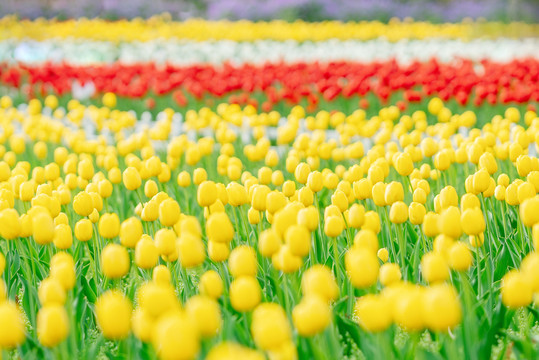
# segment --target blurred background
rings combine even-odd
[[[99,16],[111,20],[119,18],[147,17],[165,12],[169,12],[173,19],[184,19],[196,17],[214,20],[221,19],[236,20],[240,19],[257,20],[281,19],[287,21],[299,20],[316,21],[331,19],[340,20],[374,20],[387,21],[393,17],[403,18],[410,17],[416,20],[422,20],[434,22],[451,22],[460,21],[465,18],[479,19],[483,18],[492,21],[516,21],[535,22],[539,21],[539,0],[128,0],[0,0],[0,15],[17,14],[22,18],[55,17],[60,19],[75,17],[94,17]]]

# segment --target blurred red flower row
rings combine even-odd
[[[294,104],[306,99],[309,104],[315,105],[322,99],[331,101],[339,97],[363,96],[372,91],[383,102],[387,101],[393,92],[402,90],[404,100],[408,102],[420,102],[424,97],[436,95],[445,100],[453,98],[463,105],[472,100],[477,106],[485,101],[489,103],[521,103],[539,101],[539,59],[516,60],[506,63],[498,63],[486,60],[478,63],[467,60],[446,64],[433,60],[426,62],[415,62],[408,65],[400,65],[395,61],[364,63],[347,62],[317,63],[276,63],[260,65],[245,64],[238,66],[227,64],[216,66],[204,64],[185,66],[161,65],[153,63],[129,64],[114,63],[89,66],[75,66],[67,64],[46,64],[38,66],[19,64],[0,64],[0,84],[18,88],[26,87],[28,93],[54,94],[63,95],[70,92],[75,81],[83,85],[92,81],[98,93],[113,92],[121,96],[136,98],[172,93],[175,101],[180,105],[187,105],[187,94],[195,98],[232,96],[232,101],[238,102],[247,101],[253,92],[263,92],[267,99],[266,106],[282,101]]]

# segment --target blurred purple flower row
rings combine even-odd
[[[318,20],[325,18],[346,20],[363,19],[375,20],[376,19],[387,20],[392,17],[404,18],[411,17],[417,20],[454,21],[459,21],[467,17],[476,19],[482,17],[492,20],[526,20],[536,22],[539,15],[539,5],[537,1],[530,2],[521,0],[440,0],[436,1],[420,0],[282,0],[215,0],[210,2],[207,11],[207,17],[211,19],[226,18],[267,19],[288,16]]]
[[[0,5],[0,15],[16,13],[23,17],[35,18],[41,16],[77,17],[84,16],[90,17],[101,16],[112,18],[119,17],[131,18],[138,16],[146,17],[168,11],[175,19],[184,19],[192,17],[200,17],[210,19],[239,19],[260,20],[279,19],[288,20],[301,19],[313,21],[328,19],[353,20],[380,20],[385,21],[393,17],[403,18],[411,17],[417,20],[444,21],[453,22],[468,17],[476,19],[481,17],[491,20],[517,20],[533,22],[539,22],[539,1],[535,0],[131,0],[127,1],[123,0],[1,0]]]

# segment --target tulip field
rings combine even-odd
[[[337,359],[539,359],[539,114],[539,24],[472,21],[445,24],[405,21],[320,22],[171,20],[165,15],[133,20],[22,20],[10,15],[0,19],[0,359],[75,359],[252,360]]]

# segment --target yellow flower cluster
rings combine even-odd
[[[392,41],[398,41],[404,39],[418,39],[433,38],[462,39],[535,36],[539,35],[539,25],[534,24],[516,23],[475,22],[469,21],[451,24],[436,24],[395,20],[387,24],[379,22],[347,22],[329,21],[318,23],[309,23],[298,20],[290,23],[282,21],[259,22],[243,21],[234,22],[226,21],[210,21],[195,19],[179,22],[170,21],[167,17],[155,17],[148,19],[121,20],[112,22],[99,19],[82,19],[62,21],[39,19],[33,21],[20,19],[10,16],[0,19],[0,39],[17,38],[21,39],[28,38],[39,40],[70,37],[106,41],[146,41],[158,38],[177,38],[195,41],[220,40],[251,41],[266,39],[276,40],[319,41],[331,39],[349,40],[347,39],[368,40],[382,37]]]
[[[471,268],[483,266],[501,245],[498,232],[508,233],[504,215],[508,212],[518,225],[520,236],[518,270],[501,269],[501,302],[512,309],[528,306],[539,292],[539,210],[539,160],[531,152],[539,142],[539,117],[530,109],[522,118],[519,109],[509,107],[478,130],[475,112],[454,114],[436,97],[423,109],[404,116],[395,105],[386,107],[370,118],[360,109],[350,115],[323,111],[308,117],[301,106],[294,107],[283,123],[279,113],[257,113],[254,108],[220,103],[216,110],[188,111],[183,124],[185,133],[173,136],[174,112],[168,108],[152,126],[137,131],[135,115],[113,109],[116,104],[115,94],[105,94],[105,107],[85,106],[73,100],[62,110],[54,97],[30,101],[27,107],[15,108],[9,96],[0,98],[0,235],[12,254],[20,251],[24,267],[48,265],[37,291],[40,307],[35,320],[28,314],[43,347],[56,347],[75,329],[66,309],[76,287],[90,287],[79,282],[91,276],[97,284],[94,296],[96,325],[107,340],[126,340],[131,332],[137,340],[151,345],[161,359],[195,359],[209,340],[225,329],[226,321],[245,320],[245,335],[260,352],[232,343],[221,343],[208,352],[208,359],[245,358],[298,359],[297,337],[317,337],[334,326],[334,309],[340,305],[367,332],[382,332],[394,324],[410,332],[422,331],[447,332],[459,327],[464,311],[476,312],[462,305],[463,298],[469,301]],[[0,279],[0,348],[12,349],[25,341],[23,311],[9,297],[4,279]],[[252,129],[252,140],[240,141],[237,129]],[[45,261],[31,259],[27,252],[38,257],[56,253]],[[0,252],[0,276],[6,268],[5,257]],[[489,296],[479,283],[476,297]],[[83,127],[92,123],[98,134]],[[120,282],[130,279],[127,292]]]

